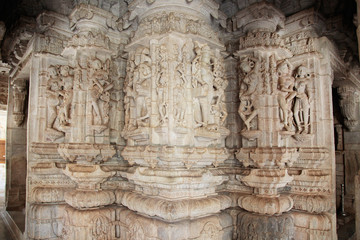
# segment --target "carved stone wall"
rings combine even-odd
[[[337,86],[345,126],[353,131],[357,129],[358,85],[350,83],[356,79],[356,67],[350,70],[335,45],[325,36],[326,20],[315,9],[297,10],[281,1],[247,1],[243,4],[225,0],[221,7],[216,1],[184,0],[138,0],[121,2],[110,1],[77,1],[68,15],[46,11],[34,19],[26,19],[4,39],[4,56],[11,67],[10,76],[8,138],[14,143],[8,147],[8,156],[15,158],[10,162],[27,162],[26,203],[26,238],[31,239],[285,239],[336,239],[335,150],[332,104],[332,87],[334,79],[347,79],[347,84]],[[15,136],[21,136],[17,149]]]

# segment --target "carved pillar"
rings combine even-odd
[[[70,27],[74,33],[61,55],[68,59],[69,65],[59,66],[59,77],[63,83],[63,101],[59,108],[58,117],[58,125],[57,129],[65,134],[63,143],[59,144],[58,151],[63,158],[68,162],[63,172],[73,180],[77,185],[76,189],[66,192],[64,196],[65,202],[70,205],[64,211],[64,239],[109,239],[115,237],[115,227],[112,223],[115,219],[115,208],[105,207],[115,202],[115,195],[114,191],[101,188],[101,184],[116,173],[104,168],[101,163],[109,161],[116,152],[115,145],[109,145],[112,138],[110,126],[110,109],[113,96],[112,92],[119,79],[115,79],[114,71],[117,71],[112,56],[118,56],[123,37],[115,23],[120,21],[117,17],[106,11],[89,5],[78,5],[70,15]]]
[[[121,143],[120,128],[123,123],[121,116],[121,98],[119,94],[122,78],[121,73],[122,69],[120,56],[127,37],[122,32],[122,20],[108,12],[93,6],[80,4],[76,6],[68,18],[61,15],[47,12],[39,16],[37,22],[42,32],[33,39],[33,50],[31,79],[31,121],[33,125],[30,131],[29,142],[31,154],[29,164],[28,196],[29,202],[27,232],[30,237],[36,239],[44,239],[61,237],[65,239],[111,239],[116,237],[115,227],[112,223],[115,219],[115,207],[107,207],[115,202],[115,191],[103,188],[101,184],[114,175],[115,171],[104,166],[104,162],[118,164],[119,159],[112,159]]]
[[[289,146],[298,148],[299,157],[288,170],[289,174],[293,177],[293,181],[288,184],[290,193],[294,203],[292,214],[295,227],[295,239],[332,239],[336,237],[335,157],[335,149],[332,104],[332,93],[333,71],[332,59],[326,54],[334,48],[327,39],[321,35],[325,25],[322,16],[310,9],[293,15],[286,20],[284,39],[286,47],[292,52],[293,56],[290,60],[295,70],[293,74],[295,81],[294,89],[296,93],[291,110],[293,114],[292,120],[296,127],[296,132],[289,140]]]
[[[138,17],[138,27],[133,38],[126,48],[129,53],[125,86],[125,126],[122,134],[127,140],[127,145],[121,154],[131,165],[138,164],[124,176],[135,183],[135,191],[119,193],[120,203],[144,216],[130,213],[144,231],[142,236],[167,239],[194,238],[218,239],[227,237],[229,233],[225,228],[232,222],[224,214],[222,219],[217,214],[230,205],[230,200],[227,196],[216,195],[215,190],[227,177],[214,175],[210,168],[224,161],[228,156],[225,146],[225,138],[230,132],[224,126],[227,115],[224,100],[224,93],[227,83],[224,72],[223,58],[221,52],[224,48],[210,26],[210,15],[217,17],[218,5],[213,1],[149,1],[141,0],[132,2],[129,6],[131,19]],[[181,230],[181,237],[174,233]],[[149,217],[157,217],[156,223]],[[196,229],[188,226],[190,222]]]
[[[354,87],[348,86],[342,86],[337,89],[337,91],[340,97],[340,104],[341,112],[344,118],[344,123],[347,128],[351,131],[353,131],[358,125],[358,111],[360,99],[359,93]]]
[[[295,80],[292,75],[293,67],[288,60],[292,55],[290,51],[285,48],[282,40],[275,30],[284,27],[285,16],[272,6],[265,3],[250,5],[248,8],[237,13],[236,18],[236,24],[238,28],[242,28],[246,35],[240,38],[239,51],[235,54],[239,57],[240,83],[240,104],[238,112],[245,125],[241,133],[243,140],[243,147],[236,154],[237,159],[246,167],[252,166],[248,175],[239,176],[239,180],[253,189],[253,195],[242,195],[238,200],[239,206],[249,212],[240,213],[238,217],[238,230],[239,239],[251,239],[255,236],[262,239],[272,238],[281,239],[291,239],[294,235],[294,223],[292,217],[287,213],[293,206],[293,200],[289,195],[280,193],[278,189],[283,188],[294,179],[288,174],[287,167],[292,165],[297,159],[299,154],[296,148],[291,148],[288,143],[288,137],[295,133],[296,129],[291,121],[290,106],[294,99],[296,93],[294,89]]]
[[[240,99],[239,114],[246,127],[241,131],[243,144],[236,154],[239,161],[246,167],[250,167],[248,174],[239,175],[237,179],[253,189],[253,194],[243,194],[238,200],[239,206],[248,211],[238,215],[238,236],[242,239],[262,238],[291,239],[320,238],[334,236],[331,230],[334,225],[334,182],[333,171],[335,167],[330,160],[334,158],[331,101],[331,74],[322,74],[329,70],[329,66],[322,63],[316,52],[322,39],[318,39],[317,30],[322,28],[321,17],[310,11],[305,11],[285,19],[281,12],[268,3],[257,3],[238,13],[235,17],[237,27],[242,29],[245,34],[241,39],[238,53],[240,74]],[[276,31],[283,28],[281,35]],[[291,209],[299,210],[292,213]],[[319,224],[312,223],[319,220]],[[302,229],[307,229],[305,234]]]

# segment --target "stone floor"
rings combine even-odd
[[[338,227],[337,232],[338,236],[338,240],[349,240],[354,239],[355,229],[355,222],[354,215],[350,215],[350,214],[346,216],[337,215],[337,219]]]
[[[0,239],[3,240],[13,240],[13,238],[12,238],[10,233],[6,227],[5,223],[0,213]]]

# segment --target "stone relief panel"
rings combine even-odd
[[[183,44],[154,42],[148,47],[137,48],[135,52],[129,53],[128,72],[125,82],[125,124],[123,135],[127,138],[139,143],[153,141],[149,137],[151,128],[155,128],[160,137],[168,126],[178,139],[185,139],[194,134],[199,139],[204,138],[215,142],[218,137],[224,138],[229,132],[224,126],[227,115],[227,110],[225,106],[225,96],[224,92],[228,82],[224,79],[224,67],[222,58],[219,53],[212,51],[208,45],[188,40]],[[194,144],[187,140],[175,140],[183,144]],[[194,129],[196,133],[191,133],[188,129]],[[174,141],[170,140],[169,144]]]

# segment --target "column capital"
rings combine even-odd
[[[234,17],[234,21],[236,24],[237,29],[243,28],[243,32],[262,31],[274,32],[280,28],[284,28],[285,17],[283,13],[271,4],[264,2],[260,2],[262,3],[257,3],[253,4],[247,8],[238,12]]]

